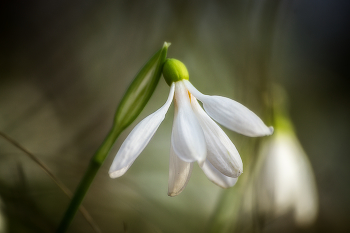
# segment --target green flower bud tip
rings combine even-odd
[[[176,82],[184,79],[189,80],[189,75],[186,67],[181,61],[174,59],[166,59],[166,60],[163,67],[163,76],[165,80],[169,86],[174,82]]]
[[[169,42],[164,42],[163,47],[163,48],[167,48],[172,44]]]

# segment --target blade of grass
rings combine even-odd
[[[22,146],[16,141],[4,133],[0,131],[0,136],[2,137],[11,144],[23,152],[37,164],[41,167],[44,171],[56,184],[67,196],[71,199],[73,195],[71,191],[53,174],[47,166],[32,153],[30,152]],[[83,216],[94,230],[95,232],[100,233],[101,233],[101,231],[98,226],[93,219],[84,206],[81,205],[79,209],[79,210]]]

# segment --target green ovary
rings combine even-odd
[[[163,67],[163,75],[165,80],[170,87],[171,83],[179,81],[185,79],[185,80],[189,80],[189,75],[186,67],[181,61],[174,59],[166,59],[166,60]]]

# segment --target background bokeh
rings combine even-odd
[[[309,158],[315,174],[319,197],[319,213],[315,223],[308,227],[298,228],[288,214],[254,230],[260,232],[349,232],[350,202],[349,167],[350,93],[346,82],[349,78],[350,2],[345,0],[211,1],[66,1],[5,1],[1,3],[0,70],[0,131],[11,137],[45,163],[61,181],[74,191],[92,156],[108,132],[116,108],[131,81],[143,64],[167,41],[172,43],[167,56],[182,60],[189,70],[191,82],[203,93],[226,96],[241,102],[262,117],[268,125],[274,124],[267,101],[271,98],[271,83],[277,83],[284,87],[289,98],[289,110],[298,138]],[[165,120],[146,149],[123,177],[112,180],[107,173],[113,157],[132,126],[121,135],[97,176],[83,203],[102,232],[204,232],[212,230],[224,200],[235,205],[225,210],[231,218],[239,219],[239,205],[245,197],[234,193],[248,181],[250,164],[254,163],[262,139],[250,138],[226,131],[241,154],[246,170],[234,188],[223,190],[210,182],[196,164],[189,185],[178,197],[167,197],[168,164],[173,111],[171,107]],[[0,137],[0,232],[53,232],[70,200],[45,173],[26,155],[4,139]],[[166,100],[169,88],[162,78],[150,101],[134,124],[160,107]],[[68,232],[94,232],[82,215],[78,213]],[[237,232],[249,232],[252,228],[241,226]],[[223,224],[229,225],[233,220],[228,217]],[[229,226],[227,232],[234,232]]]

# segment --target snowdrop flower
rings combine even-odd
[[[111,166],[109,172],[110,178],[116,178],[121,176],[127,171],[149,142],[164,119],[173,99],[174,99],[175,113],[171,137],[170,160],[168,192],[168,196],[176,196],[184,189],[190,177],[192,169],[193,163],[197,162],[203,171],[210,180],[219,186],[225,188],[231,187],[236,183],[238,178],[243,172],[243,164],[239,154],[234,145],[225,133],[214,121],[214,120],[226,127],[241,134],[252,137],[270,135],[273,131],[273,127],[267,127],[258,116],[241,104],[233,100],[219,96],[213,96],[205,95],[198,91],[189,81],[189,77],[188,72],[184,64],[177,60],[173,59],[167,59],[163,67],[163,75],[170,88],[170,92],[166,103],[158,110],[141,121],[131,132],[125,140],[119,150]],[[197,99],[203,103],[204,110],[199,104]]]
[[[294,211],[294,217],[298,225],[307,225],[313,222],[317,216],[318,208],[318,198],[314,175],[310,164],[304,151],[295,136],[289,134],[276,132],[276,136],[267,143],[262,151],[264,159],[264,162],[258,183],[259,197],[259,208],[261,212],[271,214],[275,217],[280,216],[290,211]]]
[[[318,197],[315,179],[312,168],[307,156],[295,134],[292,124],[287,116],[286,111],[279,102],[279,106],[275,107],[275,124],[276,130],[273,136],[264,143],[260,153],[259,159],[257,162],[258,166],[256,170],[256,180],[255,180],[258,205],[260,213],[264,215],[270,215],[276,218],[293,210],[295,222],[300,226],[311,224],[316,219],[318,211]],[[279,92],[278,101],[283,102],[285,97]]]

